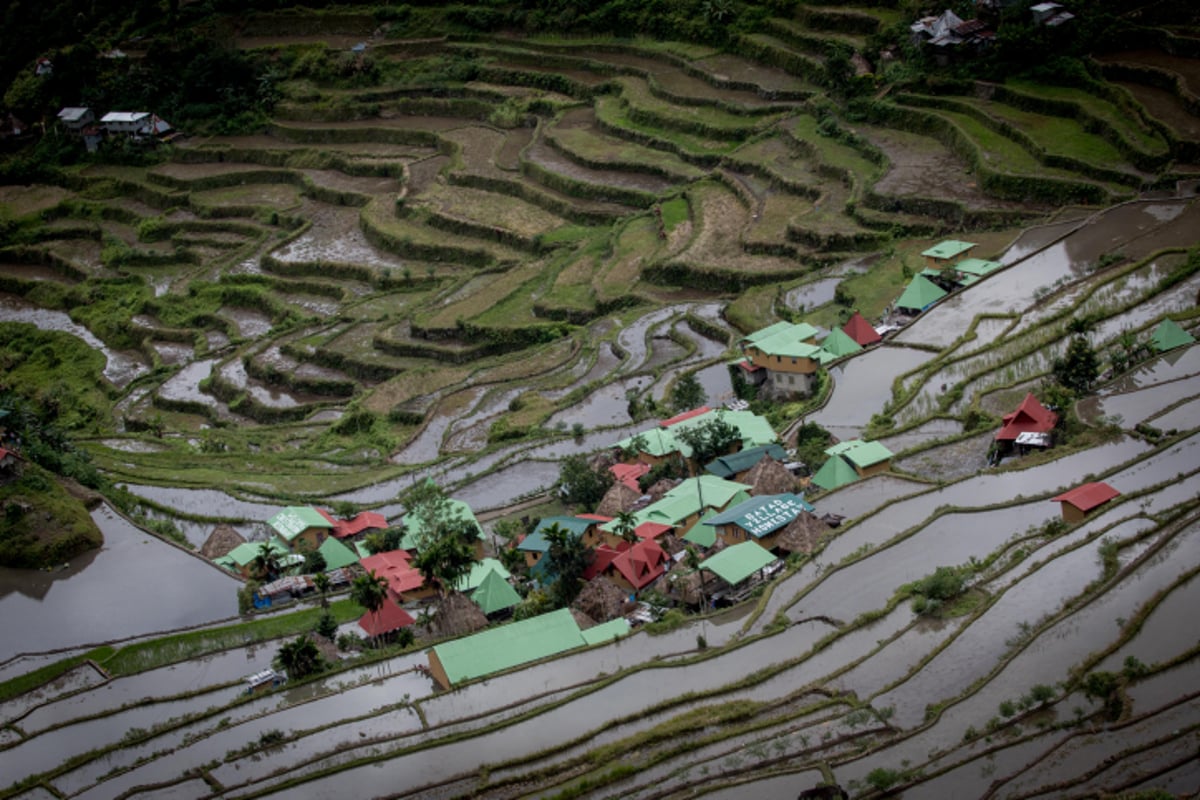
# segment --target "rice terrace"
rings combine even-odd
[[[371,6],[211,0],[67,4],[7,9],[0,69],[0,798],[846,798],[1167,798],[1200,796],[1200,9],[1184,2],[979,0],[937,6],[909,0],[474,1]]]

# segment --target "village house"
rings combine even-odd
[[[863,348],[880,342],[883,338],[879,333],[859,312],[855,311],[841,330]]]
[[[57,115],[61,125],[70,133],[77,135],[82,135],[84,129],[95,121],[95,116],[89,107],[64,107]]]
[[[947,295],[947,291],[936,284],[926,274],[917,274],[911,281],[895,303],[896,310],[912,316],[922,313]]]
[[[1154,330],[1150,339],[1150,345],[1155,351],[1160,353],[1193,344],[1196,340],[1191,334],[1171,318],[1165,318]]]
[[[429,599],[436,593],[435,587],[426,583],[424,575],[411,564],[411,555],[402,549],[374,554],[359,560],[361,567],[369,573],[373,573],[387,582],[387,593],[392,602],[397,603],[414,602]]]
[[[835,328],[822,342],[818,356],[818,360],[823,366],[844,357],[850,356],[862,351],[862,346],[840,328]]]
[[[327,537],[317,551],[324,558],[326,572],[350,567],[358,564],[359,558],[358,554],[340,541],[332,537]]]
[[[1075,488],[1050,499],[1054,502],[1060,502],[1062,518],[1069,523],[1075,523],[1083,521],[1090,512],[1120,495],[1118,491],[1104,482],[1091,482]]]
[[[716,532],[715,536],[728,546],[750,541],[769,551],[775,551],[779,546],[779,538],[788,525],[803,513],[814,511],[813,507],[798,495],[787,493],[752,497],[719,513],[707,517],[702,524],[714,528]]]
[[[742,449],[736,453],[720,456],[705,466],[705,471],[725,480],[740,482],[750,470],[766,457],[781,461],[787,460],[787,454],[783,447],[776,443]]]
[[[831,490],[855,481],[861,478],[887,471],[890,467],[893,454],[879,442],[865,442],[861,440],[850,440],[835,445],[825,450],[825,454],[830,457],[811,479],[811,483],[822,489]]]
[[[524,554],[527,567],[534,568],[549,550],[550,542],[545,533],[556,526],[570,533],[574,538],[582,539],[584,546],[594,548],[604,542],[605,538],[600,531],[600,526],[608,521],[608,518],[593,518],[590,514],[588,517],[578,516],[552,516],[541,519],[535,530],[517,544],[516,549]]]
[[[815,341],[820,331],[810,324],[781,321],[747,336],[741,342],[741,349],[749,364],[763,371],[762,384],[781,397],[812,392],[816,373],[820,365],[819,354],[820,348]],[[758,377],[757,369],[749,374]]]
[[[215,564],[239,575],[245,579],[255,578],[257,570],[256,561],[261,551],[262,542],[243,542],[221,557],[214,560]],[[286,560],[291,554],[285,545],[277,540],[273,539],[267,543],[270,551],[281,561]]]
[[[112,111],[107,113],[100,119],[100,123],[110,135],[123,134],[131,136],[140,135],[150,124],[151,116],[150,112],[136,112]]]
[[[960,261],[968,256],[971,250],[978,246],[974,243],[955,240],[945,240],[925,250],[921,254],[926,260],[926,267],[930,269],[941,270],[952,267]]]
[[[293,552],[309,552],[318,550],[334,526],[327,518],[312,507],[286,507],[267,521],[268,526],[287,546]]]
[[[1057,27],[1074,19],[1075,15],[1065,9],[1061,4],[1053,2],[1042,2],[1030,7],[1033,24],[1046,27]]]
[[[684,480],[668,491],[656,502],[634,513],[635,523],[638,527],[648,522],[671,528],[676,535],[682,537],[700,520],[705,511],[710,509],[719,511],[725,509],[731,502],[739,502],[749,496],[749,486],[719,478],[713,475],[704,475]],[[614,520],[602,526],[604,531],[614,533],[618,522]]]
[[[374,612],[368,611],[361,616],[357,624],[371,639],[380,640],[389,638],[403,628],[413,625],[415,621],[409,612],[393,601],[387,599],[378,610]]]
[[[1016,448],[1023,453],[1032,447],[1045,448],[1052,446],[1052,433],[1058,421],[1058,415],[1043,406],[1032,393],[1028,393],[1014,412],[1004,415],[1001,429],[995,434],[994,439],[999,449],[1006,451]]]
[[[389,527],[386,518],[381,514],[375,512],[363,511],[350,520],[340,519],[323,509],[317,508],[316,511],[330,523],[332,527],[330,533],[334,538],[345,541],[356,539],[368,532],[376,530],[384,530]]]
[[[703,465],[692,463],[693,449],[679,434],[688,430],[706,425],[716,418],[736,429],[741,441],[732,450],[769,444],[777,440],[774,430],[766,419],[751,412],[742,410],[712,409],[704,406],[661,422],[655,427],[619,441],[612,445],[623,454],[634,453],[632,457],[636,462],[655,466],[675,457],[686,460],[690,472],[694,473],[702,469]]]
[[[509,582],[507,570],[494,568],[487,569],[483,579],[470,590],[470,598],[489,620],[499,619],[511,613],[511,609],[520,603],[522,598]]]
[[[488,629],[472,635],[438,644],[428,651],[430,675],[444,690],[473,679],[487,676],[578,648],[610,641],[629,632],[629,624],[623,617],[582,631],[569,609],[559,609],[549,613]]]
[[[625,549],[612,558],[604,573],[618,587],[635,595],[663,575],[671,562],[670,556],[653,540],[645,539]]]
[[[765,579],[773,565],[780,563],[778,559],[767,550],[753,542],[747,541],[726,548],[701,562],[699,568],[702,572],[707,571],[717,576],[724,585],[707,597],[715,605],[732,605],[747,597],[757,583]]]
[[[967,258],[953,265],[954,279],[957,284],[964,287],[972,284],[1002,267],[1000,262],[976,258]]]

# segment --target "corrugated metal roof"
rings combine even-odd
[[[511,574],[498,559],[488,557],[472,564],[470,572],[456,583],[454,588],[461,592],[467,592],[480,586],[488,575],[493,571],[499,574],[502,579],[506,580],[510,578]]]
[[[747,541],[727,548],[700,563],[700,568],[714,573],[731,585],[736,585],[767,565],[777,560],[775,556],[753,541]]]
[[[569,609],[559,609],[549,613],[489,629],[473,635],[434,646],[432,650],[437,656],[451,685],[494,673],[583,646],[585,641]]]
[[[623,616],[585,630],[581,634],[587,645],[602,644],[629,634],[630,628],[628,621]]]
[[[1092,482],[1080,486],[1054,497],[1051,501],[1065,502],[1074,506],[1082,511],[1087,512],[1099,506],[1120,495],[1118,491],[1104,482]]]
[[[938,300],[946,296],[946,292],[922,275],[916,275],[896,302],[896,307],[923,311]]]
[[[359,559],[355,552],[337,539],[329,537],[317,548],[325,560],[327,570],[331,570],[345,567],[357,562]]]
[[[977,245],[973,243],[955,240],[946,240],[922,252],[923,256],[931,257],[941,259],[949,259],[968,251]],[[961,25],[961,19],[954,25]]]
[[[1156,328],[1151,337],[1152,346],[1158,351],[1162,352],[1194,343],[1195,339],[1191,334],[1170,318],[1165,318]]]
[[[777,443],[766,444],[744,449],[732,454],[721,456],[715,459],[705,467],[706,471],[720,478],[727,479],[736,474],[750,469],[767,456],[781,461],[787,458],[786,453],[782,446]]]
[[[831,490],[858,480],[858,474],[851,465],[840,456],[833,456],[827,460],[823,466],[813,475],[811,482],[821,488],[827,490]]]
[[[485,615],[513,607],[521,602],[521,597],[507,580],[507,575],[503,575],[497,569],[489,569],[480,583],[472,593],[471,598],[480,608]]]
[[[268,520],[268,525],[289,542],[301,533],[309,528],[332,529],[334,525],[314,508],[293,506],[285,508]]]
[[[812,511],[813,507],[800,496],[790,493],[773,495],[764,495],[751,498],[707,519],[704,524],[712,526],[735,524],[755,537],[764,536],[787,525],[804,511]]]

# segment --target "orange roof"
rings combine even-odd
[[[665,533],[673,529],[673,526],[649,521],[646,521],[638,525],[634,530],[635,535],[645,540],[652,540]]]
[[[576,517],[580,519],[584,519],[602,523],[606,523],[611,521],[614,518],[598,514],[585,513],[581,514],[577,514]]]
[[[881,336],[860,313],[856,311],[842,328],[843,332],[862,347],[881,341]]]
[[[1022,433],[1046,433],[1051,431],[1057,422],[1058,418],[1057,414],[1045,408],[1032,393],[1028,393],[1015,411],[1003,417],[1003,426],[996,434],[994,438],[998,441],[1013,441]]]
[[[701,406],[701,407],[682,413],[668,419],[660,421],[659,425],[663,428],[667,428],[684,421],[701,415],[707,413],[712,410],[707,406]]]
[[[414,623],[414,618],[402,607],[387,600],[377,612],[366,612],[357,623],[369,636],[379,636],[410,625]]]
[[[367,570],[386,580],[391,593],[397,597],[404,592],[421,588],[424,584],[424,576],[410,564],[411,557],[405,550],[395,550],[369,556],[360,560],[360,564]]]
[[[590,581],[609,567],[615,558],[628,548],[627,543],[622,547],[614,548],[606,544],[602,544],[594,549],[593,560],[583,574],[584,580]]]
[[[1094,482],[1082,485],[1053,498],[1052,501],[1069,503],[1085,513],[1099,506],[1120,495],[1118,491],[1104,482]]]
[[[337,518],[325,510],[317,508],[317,512],[333,525],[332,534],[335,538],[347,538],[358,534],[367,529],[386,529],[388,525],[386,518],[381,514],[365,511],[360,513],[351,520],[345,520]]]
[[[670,559],[659,545],[652,540],[647,539],[639,542],[613,559],[611,566],[619,572],[635,589],[640,590],[665,573],[665,565]]]
[[[650,465],[641,463],[635,464],[616,464],[610,467],[616,481],[625,485],[637,492],[642,492],[637,481],[651,470]]]

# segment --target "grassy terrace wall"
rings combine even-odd
[[[982,189],[993,196],[1018,201],[1034,201],[1064,205],[1071,203],[1104,203],[1110,199],[1109,193],[1099,185],[1033,175],[1017,175],[993,169],[985,161],[977,145],[955,122],[928,111],[885,103],[876,103],[871,106],[869,117],[872,122],[896,127],[915,133],[933,136],[970,164],[978,178]]]

